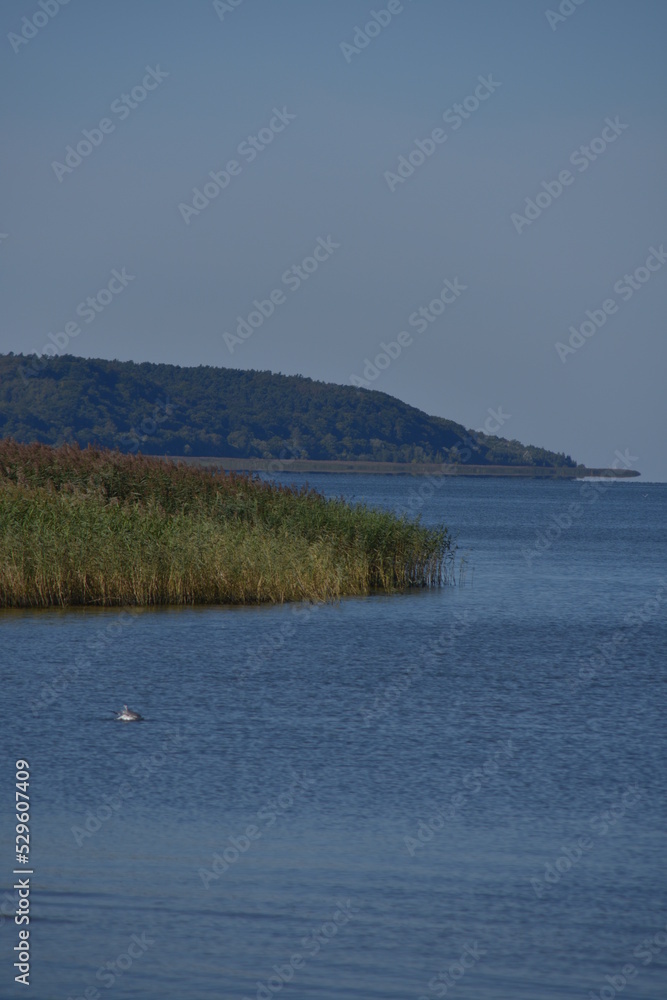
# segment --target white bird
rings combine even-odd
[[[122,711],[116,713],[116,720],[128,722],[131,721],[141,721],[144,719],[140,714],[129,709],[127,705],[123,705]]]

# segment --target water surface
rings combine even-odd
[[[14,760],[24,756],[31,764],[33,894],[31,931],[33,999],[280,997],[360,1000],[449,996],[480,1000],[598,996],[629,962],[636,969],[623,994],[636,1000],[661,997],[667,960],[664,899],[667,485],[480,480],[310,475],[308,481],[327,492],[400,510],[409,503],[428,523],[445,520],[467,554],[465,585],[428,592],[345,600],[334,606],[166,609],[132,612],[84,610],[2,613],[3,788],[12,790]],[[18,928],[4,920],[0,995],[15,995],[10,955]],[[142,724],[116,724],[111,713],[125,701],[144,714]],[[6,797],[2,818],[3,843],[14,836]],[[13,857],[5,851],[4,894]]]

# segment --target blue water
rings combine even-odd
[[[13,762],[24,757],[31,764],[31,987],[32,1000],[119,998],[353,998],[359,1000],[448,996],[474,999],[612,997],[652,1000],[665,995],[667,949],[665,890],[667,486],[620,482],[592,485],[523,481],[444,479],[435,485],[407,477],[310,476],[310,482],[328,493],[400,509],[410,501],[426,522],[446,521],[466,556],[461,586],[395,596],[345,600],[334,606],[2,613],[0,624],[5,721],[2,730],[3,912],[12,914]],[[5,918],[1,932],[0,996],[20,996],[11,965],[18,928]],[[110,713],[126,701],[146,717],[142,724],[117,724]]]

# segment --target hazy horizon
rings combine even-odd
[[[587,466],[611,466],[617,451],[632,455],[644,481],[667,481],[664,375],[667,354],[660,328],[666,283],[664,5],[648,0],[634,6],[612,1],[434,3],[427,0],[274,4],[266,0],[118,4],[7,0],[0,14],[6,150],[0,169],[8,197],[0,214],[0,251],[5,309],[0,351],[73,353],[84,357],[267,370],[341,384],[365,383],[432,414],[480,429],[493,409],[507,415],[498,435],[568,454]],[[368,368],[384,352],[390,364]]]

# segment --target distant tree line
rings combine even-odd
[[[554,466],[575,466],[574,460],[563,454],[468,430],[458,423],[426,413],[382,392],[315,381],[304,377],[204,366],[185,368],[171,365],[86,359],[69,355],[41,358],[12,354],[0,355],[0,435],[21,442],[95,444],[124,452],[163,455],[277,458],[294,457],[313,460],[348,460]]]

